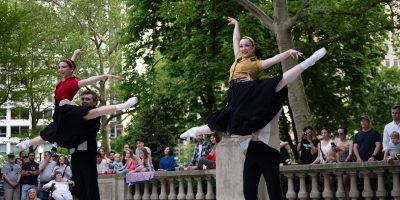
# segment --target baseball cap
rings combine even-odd
[[[7,158],[15,158],[15,155],[13,153],[9,153],[7,156],[9,157]]]
[[[370,117],[367,115],[361,115],[360,118],[360,120],[364,119],[370,121]]]

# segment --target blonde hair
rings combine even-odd
[[[254,41],[251,37],[247,36],[243,36],[245,37],[242,37],[242,39],[247,39],[251,42],[254,47],[256,46]]]
[[[390,136],[392,139],[395,138],[399,139],[400,135],[397,131],[393,131],[390,135]]]

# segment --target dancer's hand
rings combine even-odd
[[[79,55],[83,53],[83,50],[81,49],[76,49],[74,52],[75,55]]]
[[[68,105],[74,105],[74,103],[67,99],[64,99],[60,101],[59,106]]]
[[[300,52],[296,50],[291,49],[287,51],[289,52],[289,53],[292,58],[294,58],[298,59],[300,55],[301,58],[303,54]]]
[[[244,82],[253,81],[253,79],[248,73],[247,75],[240,77],[241,82]]]
[[[120,80],[123,78],[121,76],[111,75],[113,74],[108,74],[106,75],[108,80]]]
[[[235,19],[230,17],[229,16],[227,20],[229,21],[228,25],[237,25],[240,23]]]

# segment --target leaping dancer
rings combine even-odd
[[[234,25],[233,36],[233,47],[235,60],[230,69],[228,97],[228,105],[207,118],[207,124],[198,127],[194,127],[181,134],[180,138],[194,137],[200,134],[210,134],[215,131],[238,135],[252,135],[252,137],[244,142],[244,146],[246,150],[246,157],[244,165],[243,178],[243,191],[246,200],[252,200],[257,199],[257,192],[260,175],[264,175],[271,200],[282,199],[281,193],[279,174],[279,136],[278,121],[280,112],[284,102],[287,98],[287,85],[295,80],[304,70],[313,65],[327,53],[324,47],[320,49],[307,59],[283,73],[283,76],[277,76],[272,78],[261,80],[255,80],[258,73],[290,57],[296,59],[303,54],[292,49],[286,51],[268,59],[260,60],[255,56],[255,43],[253,39],[246,36],[242,38],[240,36],[239,23],[236,19],[228,17],[229,25]]]

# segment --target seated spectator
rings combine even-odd
[[[99,174],[103,174],[107,171],[106,164],[107,163],[103,162],[102,157],[100,153],[97,153],[96,159],[97,169],[97,173]]]
[[[139,154],[139,160],[138,165],[135,169],[136,172],[147,172],[154,171],[154,167],[153,166],[151,157],[149,153],[146,148],[141,148]]]
[[[119,153],[115,153],[114,156],[114,162],[112,163],[113,169],[113,173],[115,173],[120,170],[124,168],[124,166],[121,159],[121,155]]]
[[[161,158],[160,163],[159,161],[159,166],[158,171],[175,171],[176,163],[175,159],[173,155],[173,153],[170,147],[168,146],[164,148],[164,154],[165,156]]]
[[[196,142],[195,147],[193,153],[192,159],[190,163],[190,166],[197,166],[197,164],[200,158],[204,158],[207,154],[208,155],[211,150],[211,146],[209,142],[205,141],[204,142],[204,138],[202,134],[196,136]]]
[[[197,169],[216,169],[216,151],[217,143],[219,143],[220,139],[217,134],[213,133],[211,134],[210,135],[210,142],[213,146],[211,152],[204,157],[205,158],[200,158],[198,162],[198,165],[192,168]]]
[[[32,188],[28,190],[27,193],[27,200],[39,200],[41,199],[37,198],[37,190],[34,188]]]
[[[342,150],[340,151],[339,151],[337,155],[339,163],[340,162],[347,162],[351,161],[353,153],[353,141],[347,139],[347,128],[341,127],[338,130],[338,138],[335,139],[335,142],[338,148]]]
[[[53,190],[52,193],[52,198],[55,200],[73,200],[72,195],[69,188],[72,183],[73,185],[73,181],[71,181],[62,177],[62,173],[57,171],[55,174],[55,178],[48,183],[43,186],[44,191],[45,190],[49,190],[49,189]]]
[[[321,131],[322,139],[320,143],[318,145],[318,155],[317,157],[312,164],[318,164],[318,163],[322,164],[330,162],[334,162],[336,159],[336,152],[332,151],[335,149],[336,145],[330,138],[330,132],[328,128],[323,128]]]
[[[60,155],[56,161],[57,165],[57,166],[54,168],[53,173],[54,176],[55,172],[59,172],[64,176],[62,177],[68,180],[71,180],[72,176],[72,172],[68,161],[66,157],[62,155]]]
[[[141,147],[142,148],[146,148],[147,151],[149,155],[151,155],[151,151],[150,148],[146,147],[144,141],[141,139],[139,138],[135,140],[135,143],[137,147],[135,151],[136,158],[137,157],[141,157],[139,156],[140,152]]]
[[[299,164],[311,164],[316,159],[318,151],[318,148],[317,148],[319,141],[313,137],[314,130],[311,126],[307,126],[303,128],[303,134],[301,139],[297,146],[297,150],[300,154],[300,160]]]
[[[395,160],[399,160],[400,158],[400,146],[399,137],[399,133],[395,131],[393,131],[390,135],[391,140],[390,141],[387,149],[385,152],[384,156],[384,160],[387,160],[391,162],[391,161]]]
[[[125,152],[125,156],[126,162],[122,169],[117,170],[117,173],[122,174],[126,174],[130,172],[130,171],[134,171],[138,161],[137,160],[136,156],[133,155],[131,151],[129,151],[129,150]]]
[[[285,142],[281,141],[280,144],[280,159],[282,164],[284,165],[288,165],[295,164],[293,161],[293,160],[290,156],[289,152],[290,148],[290,146],[288,142]]]

